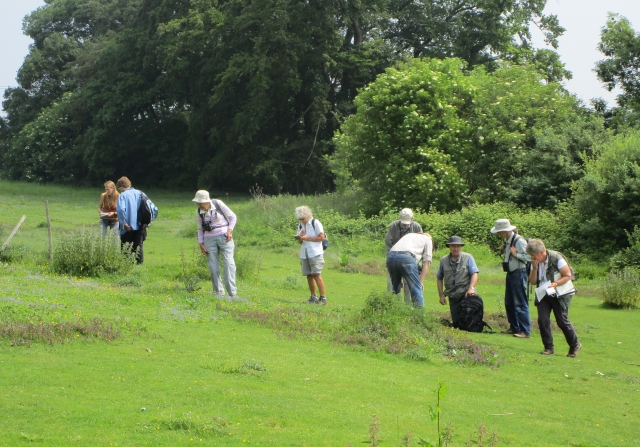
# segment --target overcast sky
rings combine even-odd
[[[567,30],[559,41],[559,51],[562,60],[573,74],[574,78],[566,83],[567,89],[576,94],[587,103],[593,98],[602,97],[612,104],[615,99],[615,93],[607,92],[597,79],[593,70],[595,62],[602,59],[602,54],[597,51],[596,47],[599,41],[600,31],[604,25],[609,11],[621,14],[629,19],[636,30],[640,32],[640,0],[548,0],[545,13],[558,15],[560,23]],[[4,42],[0,47],[0,95],[7,86],[16,86],[15,76],[27,53],[31,40],[22,34],[22,19],[30,12],[43,5],[45,0],[0,0],[0,42]],[[542,35],[534,31],[534,40],[539,47],[544,46]]]

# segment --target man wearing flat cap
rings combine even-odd
[[[527,263],[531,261],[531,256],[526,252],[527,244],[526,240],[515,232],[516,227],[512,225],[508,219],[498,219],[490,231],[494,234],[498,234],[505,242],[503,269],[506,273],[505,300],[505,309],[510,327],[502,332],[518,338],[530,338],[530,317],[526,287],[528,273],[526,272]]]
[[[392,247],[404,236],[411,233],[422,233],[423,231],[421,225],[414,221],[414,216],[412,210],[408,208],[403,208],[399,215],[399,219],[393,222],[389,225],[385,240],[386,252],[388,254]],[[412,300],[409,286],[406,281],[403,281],[404,299],[407,304],[411,304]],[[388,286],[387,290],[392,292],[393,288],[390,276],[387,279]]]
[[[461,251],[464,244],[462,240],[459,236],[451,236],[446,244],[450,251],[450,253],[440,259],[440,264],[439,269],[436,275],[437,281],[437,286],[441,305],[447,305],[446,297],[449,297],[449,305],[454,327],[458,327],[460,302],[465,296],[472,295],[476,295],[476,286],[478,279],[479,270],[472,255]]]

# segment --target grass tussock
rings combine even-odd
[[[501,358],[493,349],[473,341],[466,333],[442,326],[436,316],[406,305],[401,297],[388,293],[374,293],[368,297],[362,310],[358,314],[344,313],[338,310],[307,308],[245,309],[226,307],[222,304],[218,305],[219,309],[225,309],[237,320],[254,322],[273,329],[277,333],[291,338],[300,337],[307,339],[324,338],[343,345],[400,355],[416,360],[424,361],[439,353],[452,360],[465,364],[498,365]]]
[[[34,343],[45,343],[50,345],[61,344],[66,344],[78,339],[89,340],[102,340],[106,342],[110,342],[121,337],[122,333],[120,327],[113,322],[109,322],[99,318],[95,318],[88,320],[78,320],[74,322],[49,322],[41,320],[37,321],[26,321],[20,322],[4,321],[0,322],[0,338],[8,340],[12,346],[29,346]]]
[[[172,431],[183,431],[188,433],[193,436],[203,437],[220,436],[227,436],[227,423],[224,419],[217,417],[205,417],[193,416],[188,413],[182,417],[170,416],[165,418],[157,419],[154,423],[159,430],[161,428]]]

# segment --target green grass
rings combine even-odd
[[[49,200],[54,238],[82,225],[97,225],[97,202],[101,191],[0,182],[0,225],[4,239],[24,213],[28,218],[11,245],[23,257],[0,265],[0,321],[55,325],[100,321],[118,330],[119,336],[109,340],[79,331],[50,343],[45,340],[12,345],[10,338],[0,339],[0,445],[159,446],[200,445],[223,446],[348,446],[366,441],[373,414],[380,418],[382,445],[397,446],[408,431],[434,442],[437,434],[428,414],[439,379],[449,388],[441,405],[443,421],[455,425],[454,445],[462,446],[482,423],[499,432],[501,446],[640,446],[640,349],[637,344],[638,312],[602,308],[597,279],[578,280],[579,295],[574,299],[570,315],[584,347],[576,360],[564,357],[566,345],[560,332],[554,333],[557,356],[544,357],[538,332],[526,341],[498,334],[468,334],[469,338],[499,352],[500,367],[462,365],[436,352],[421,360],[334,343],[326,333],[313,332],[360,312],[369,293],[386,288],[385,276],[346,272],[330,266],[347,250],[357,263],[384,259],[384,242],[371,237],[332,237],[324,277],[328,287],[329,306],[310,308],[299,303],[309,295],[299,271],[296,246],[285,245],[275,229],[300,204],[329,208],[331,197],[269,199],[268,208],[242,197],[222,197],[240,217],[235,237],[239,256],[261,259],[259,275],[251,275],[239,281],[239,294],[247,301],[229,303],[213,299],[208,279],[199,279],[197,293],[186,292],[182,278],[181,247],[192,270],[198,267],[191,259],[195,239],[187,236],[195,224],[190,192],[146,191],[160,208],[160,219],[151,227],[145,246],[145,263],[127,277],[73,278],[51,274],[47,264],[44,200]],[[466,251],[473,253],[481,269],[478,291],[490,313],[500,311],[504,282],[499,260],[486,247],[466,245]],[[237,316],[251,312],[277,312],[284,308],[301,316],[298,333]],[[426,311],[447,309],[438,304],[433,263],[425,293]],[[447,252],[439,249],[436,259]]]

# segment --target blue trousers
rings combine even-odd
[[[400,294],[402,280],[404,279],[409,288],[413,305],[419,308],[424,307],[424,302],[417,263],[414,257],[410,253],[404,252],[389,252],[387,256],[386,264],[389,275],[391,279],[393,293]]]
[[[530,334],[530,317],[528,301],[526,289],[527,278],[526,269],[517,269],[517,270],[507,273],[506,278],[505,303],[505,308],[510,327],[514,332],[521,333]]]

